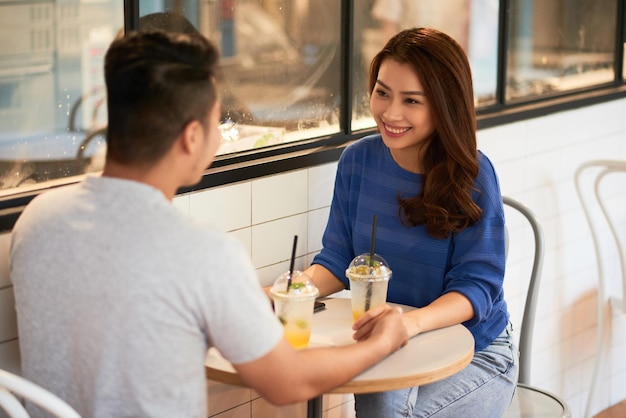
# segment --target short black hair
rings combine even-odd
[[[155,30],[135,32],[113,42],[106,53],[104,70],[107,90],[108,119],[107,138],[107,158],[121,163],[148,164],[156,162],[166,154],[179,134],[189,122],[196,120],[206,126],[208,113],[217,100],[215,82],[219,52],[211,42],[198,33],[182,34]]]

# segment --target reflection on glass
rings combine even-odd
[[[537,96],[611,82],[614,77],[614,52],[616,26],[617,0],[556,0],[552,1],[512,0],[511,27],[509,43],[508,72],[506,95],[507,100]]]
[[[82,174],[86,171],[97,171],[102,168],[104,141],[100,130],[106,122],[106,107],[103,101],[103,59],[106,49],[116,33],[123,25],[123,4],[114,0],[85,1],[75,0],[56,1],[24,0],[17,2],[0,2],[0,191],[64,177]]]
[[[222,154],[259,148],[300,139],[338,132],[339,96],[339,54],[340,2],[333,0],[304,1],[300,0],[236,0],[204,1],[190,0],[183,2],[161,2],[142,0],[140,4],[141,24],[144,28],[146,17],[166,11],[181,14],[201,33],[218,44],[222,57],[222,122],[223,144],[218,153]]]
[[[356,130],[376,125],[369,115],[367,89],[369,64],[374,56],[384,45],[388,39],[401,30],[417,26],[427,26],[441,30],[456,39],[463,47],[468,55],[473,71],[475,97],[478,106],[493,104],[495,100],[497,65],[498,18],[499,0],[471,0],[419,1],[389,0],[370,0],[362,2],[355,2],[355,19],[354,32],[355,48],[354,63],[355,95],[353,105],[353,120],[352,129]]]

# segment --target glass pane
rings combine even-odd
[[[551,1],[511,0],[511,28],[509,42],[510,52],[508,58],[506,96],[507,100],[545,95],[554,92],[566,91],[605,83],[614,80],[614,52],[616,24],[617,0],[555,0]]]
[[[340,2],[335,0],[258,0],[168,1],[140,0],[140,24],[144,28],[148,19],[155,20],[154,13],[171,12],[183,15],[191,24],[220,47],[224,79],[221,84],[223,88],[222,121],[223,144],[217,154],[223,154],[254,149],[338,132],[340,65],[339,39],[340,21]]]
[[[0,2],[0,195],[16,187],[26,188],[35,183],[101,170],[103,165],[104,139],[99,131],[106,121],[106,107],[102,101],[103,86],[102,67],[104,54],[109,44],[123,25],[123,4],[116,0],[83,1],[77,0],[51,1],[25,0],[18,2]]]
[[[353,107],[353,130],[374,126],[374,122],[369,116],[367,86],[369,64],[374,56],[383,46],[388,39],[400,30],[416,26],[428,26],[441,30],[456,39],[464,48],[469,58],[473,71],[475,96],[477,105],[486,105],[495,103],[497,64],[498,16],[499,0],[453,0],[431,1],[377,0],[368,0],[355,3],[355,54],[354,58],[355,66],[355,95]]]

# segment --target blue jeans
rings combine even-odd
[[[428,417],[441,418],[456,418],[460,417],[477,418],[500,418],[510,403],[516,387],[518,375],[518,352],[512,337],[512,327],[510,323],[503,332],[485,349],[475,353],[473,360],[465,369],[443,380],[423,386],[378,393],[355,395],[356,418],[424,418]]]

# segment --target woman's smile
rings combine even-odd
[[[399,137],[411,129],[411,127],[396,127],[385,123],[383,125],[387,135],[394,137]]]

